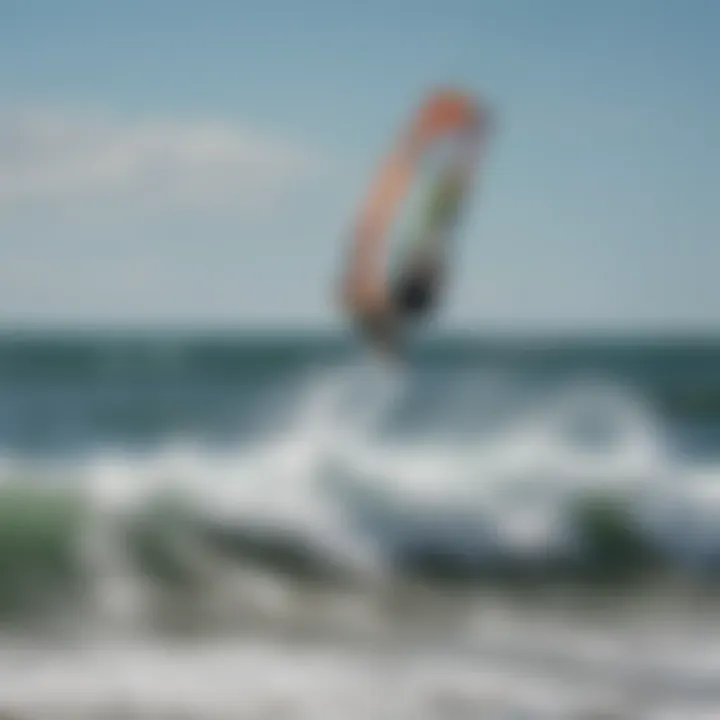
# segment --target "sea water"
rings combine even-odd
[[[720,343],[712,339],[676,340],[445,339],[417,347],[407,368],[378,367],[342,338],[298,336],[7,333],[0,340],[0,709],[7,717],[290,718],[711,718],[720,714],[720,633],[715,599],[720,558]]]

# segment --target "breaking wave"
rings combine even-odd
[[[379,588],[422,585],[425,590],[450,584],[477,587],[560,584],[617,586],[676,575],[710,581],[720,567],[718,467],[693,465],[671,453],[661,424],[641,399],[616,383],[579,381],[538,389],[497,373],[466,372],[440,378],[356,364],[315,373],[283,402],[268,402],[265,433],[250,433],[232,447],[213,447],[182,439],[151,452],[105,449],[59,463],[6,457],[0,468],[0,611],[34,610],[48,604],[48,599],[81,593],[95,612],[142,613],[164,587],[177,604],[218,601],[217,587],[233,587],[231,606],[266,613],[294,587]]]

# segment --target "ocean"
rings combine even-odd
[[[720,718],[720,612],[720,338],[554,338],[530,337],[436,338],[415,346],[407,367],[379,367],[349,338],[335,335],[220,333],[50,333],[6,330],[0,344],[0,718],[414,718]]]

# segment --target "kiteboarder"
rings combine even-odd
[[[420,110],[409,132],[404,135],[374,184],[355,231],[353,250],[345,274],[342,289],[345,308],[373,347],[384,355],[399,358],[403,344],[404,331],[412,324],[428,316],[436,304],[445,272],[447,246],[474,168],[480,122],[477,106],[465,95],[453,90],[443,90],[432,94]],[[416,216],[409,232],[402,233],[400,252],[395,253],[394,270],[390,269],[388,260],[389,230],[396,219],[398,209],[417,170],[437,146],[449,142],[451,154],[442,156],[437,181],[432,183],[421,207],[418,223]]]

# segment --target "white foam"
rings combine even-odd
[[[321,719],[384,717],[424,719],[454,717],[586,718],[604,710],[618,713],[610,717],[647,718],[694,718],[715,709],[720,698],[711,689],[709,673],[705,672],[706,692],[693,693],[692,678],[685,667],[670,685],[663,687],[663,669],[644,664],[638,653],[628,655],[620,645],[599,671],[597,657],[589,644],[580,652],[565,647],[565,667],[558,667],[551,650],[540,653],[509,647],[482,650],[471,655],[428,648],[354,648],[329,645],[295,645],[247,641],[205,643],[173,646],[143,643],[87,646],[77,652],[38,648],[5,648],[0,657],[0,709],[24,717],[104,717],[122,711],[124,717],[174,717],[235,718],[276,717]]]

